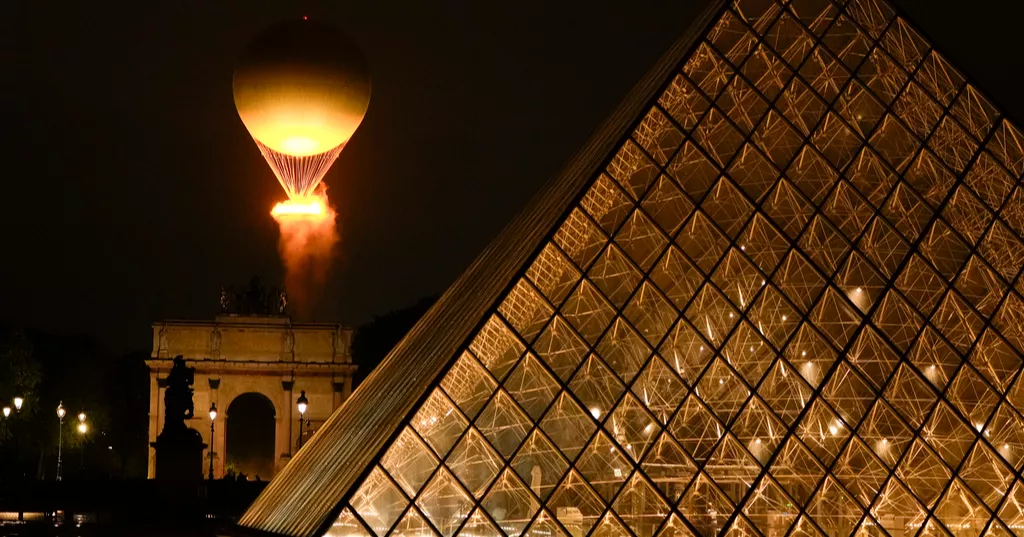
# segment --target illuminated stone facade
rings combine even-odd
[[[1024,380],[1021,367],[1024,350],[1024,134],[886,0],[735,0],[714,3],[567,168],[465,273],[240,520],[241,525],[284,535],[346,537],[783,537],[1004,537],[1024,534]]]
[[[225,472],[226,422],[231,402],[240,395],[255,392],[263,395],[273,404],[275,421],[274,458],[275,473],[289,461],[298,444],[299,427],[296,406],[300,392],[304,390],[309,403],[306,416],[310,419],[304,438],[308,438],[351,393],[353,375],[356,369],[350,356],[351,329],[332,324],[319,323],[293,324],[287,316],[253,316],[221,315],[211,322],[193,321],[168,321],[153,325],[153,352],[147,363],[150,369],[150,410],[149,439],[155,441],[163,426],[163,380],[175,356],[182,355],[190,367],[196,368],[194,391],[195,418],[186,423],[202,434],[204,443],[210,444],[210,422],[207,410],[214,401],[219,411],[213,444],[215,477],[221,477]],[[155,451],[150,447],[149,476],[153,478],[155,469]],[[209,465],[210,451],[207,447],[203,463]]]

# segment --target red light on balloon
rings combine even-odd
[[[303,16],[303,20],[308,20],[308,16]]]

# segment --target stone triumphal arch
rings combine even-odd
[[[203,462],[208,466],[211,455],[214,462],[214,477],[219,478],[225,474],[228,462],[226,456],[229,410],[236,399],[246,394],[257,393],[263,395],[273,404],[274,434],[274,474],[289,461],[299,444],[300,438],[307,439],[350,394],[356,365],[352,363],[350,349],[352,330],[337,324],[325,323],[295,323],[289,315],[223,314],[210,321],[164,321],[153,324],[153,351],[147,363],[150,369],[149,440],[154,441],[164,425],[164,380],[175,356],[182,355],[190,366],[196,369],[194,391],[195,416],[188,425],[201,433],[207,446]],[[307,423],[300,429],[297,401],[303,390],[308,400]],[[209,407],[215,402],[218,409],[211,450]],[[155,476],[155,452],[151,447],[149,459],[149,478]],[[260,475],[266,480],[273,475]]]

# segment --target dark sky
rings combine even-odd
[[[630,0],[613,7],[582,1],[353,1],[324,3],[258,0],[189,0],[170,2],[4,2],[0,14],[3,175],[0,320],[15,320],[50,331],[92,334],[117,350],[148,349],[151,323],[164,318],[211,318],[221,283],[243,283],[256,272],[272,285],[283,277],[276,251],[277,227],[266,212],[283,194],[235,112],[230,94],[233,62],[249,38],[270,23],[304,14],[340,25],[362,47],[372,69],[374,87],[368,116],[325,180],[339,212],[340,256],[323,293],[328,304],[320,316],[354,324],[444,289],[539,187],[558,170],[625,93],[689,23],[703,2]],[[1010,1],[901,0],[899,4],[950,57],[1014,117],[1024,117],[1020,83],[1024,66],[1019,36],[1024,6]]]

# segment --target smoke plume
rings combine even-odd
[[[335,254],[335,246],[339,238],[336,228],[336,213],[329,203],[324,186],[312,197],[302,200],[290,200],[278,204],[271,213],[279,225],[280,235],[278,248],[286,273],[285,283],[288,294],[288,308],[295,317],[309,319],[318,306],[318,299]]]

